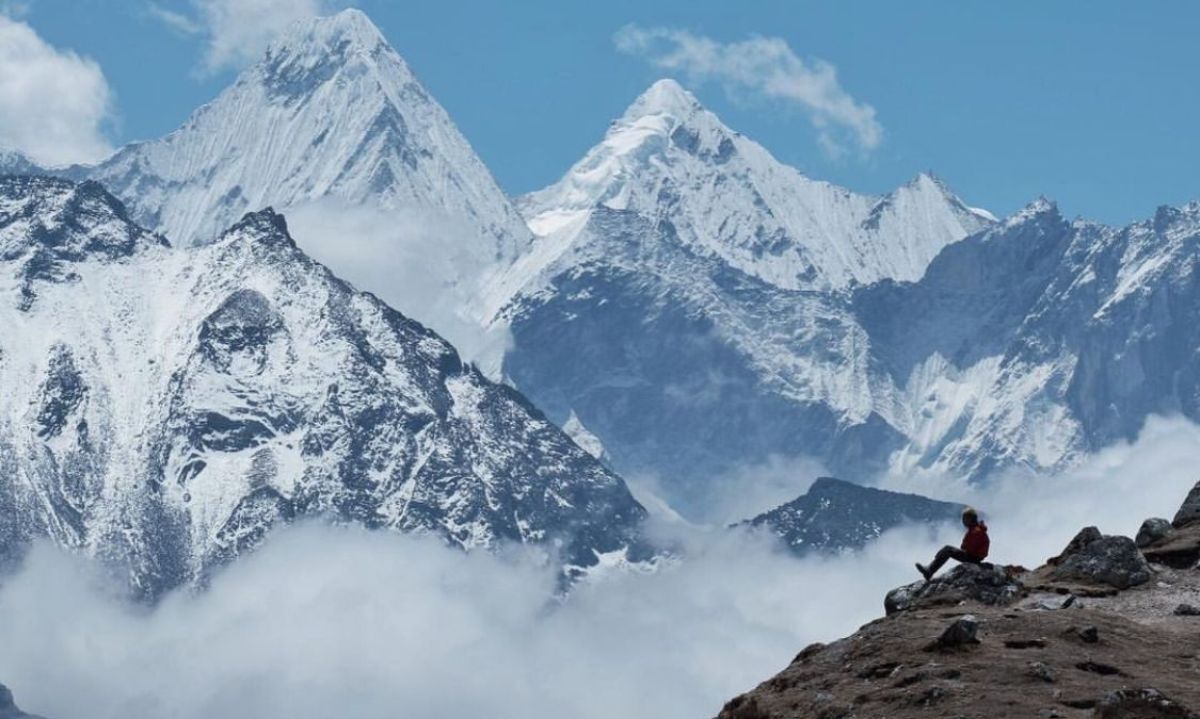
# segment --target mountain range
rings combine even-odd
[[[234,343],[253,359],[191,359],[186,332],[201,332],[208,316],[170,314],[163,302],[214,312],[240,289],[253,289],[272,309],[287,298],[227,280],[232,269],[208,265],[246,233],[274,237],[297,256],[277,214],[243,214],[329,202],[409,213],[446,223],[444,233],[396,236],[396,243],[451,243],[469,269],[439,301],[487,329],[510,335],[496,386],[456,359],[435,372],[422,391],[442,397],[459,375],[527,409],[514,438],[535,430],[553,435],[545,462],[540,448],[523,471],[558,477],[578,459],[586,484],[610,486],[616,533],[593,546],[604,553],[628,544],[627,519],[638,513],[612,469],[650,488],[687,517],[707,518],[715,498],[730,482],[754,482],[756,467],[778,458],[813,457],[839,476],[930,472],[981,481],[999,470],[1057,471],[1118,440],[1132,438],[1150,413],[1176,413],[1199,420],[1196,262],[1200,204],[1162,209],[1150,220],[1119,229],[1064,217],[1043,198],[1003,221],[960,200],[943,181],[926,172],[885,196],[864,195],[804,176],[723,123],[674,80],[654,82],[557,183],[514,201],[505,196],[454,124],[363,13],[349,10],[293,27],[225,91],[165,138],[131,144],[97,165],[48,170],[83,185],[42,187],[37,207],[56,207],[79,193],[100,195],[96,181],[118,198],[99,238],[35,249],[47,235],[27,229],[6,253],[13,325],[55,301],[108,330],[86,349],[40,340],[21,350],[21,400],[6,410],[13,438],[28,421],[25,393],[42,386],[75,407],[77,369],[92,363],[109,396],[156,396],[155,416],[172,416],[154,432],[131,420],[129,436],[157,451],[151,472],[177,479],[192,453],[212,449],[211,434],[266,437],[224,411],[249,411],[250,402],[188,395],[207,375],[269,368],[278,326],[294,337],[310,330],[273,317],[252,294],[232,300],[231,317],[267,324]],[[99,476],[112,458],[132,450],[84,448],[61,424],[56,434],[11,440],[10,466],[45,477]],[[146,272],[145,289],[123,288],[118,303],[72,264],[129,234],[116,266],[162,255],[191,258]],[[280,375],[267,396],[252,393],[255,422],[269,430],[277,469],[289,460],[279,437],[307,431],[278,393],[292,385]],[[170,393],[157,386],[172,374],[162,369],[147,383],[107,343],[124,331],[138,338],[134,354],[185,372]],[[514,513],[505,529],[469,529],[440,512],[427,523],[462,543],[526,535]],[[60,518],[40,520],[66,543],[92,541],[78,501],[63,499]],[[312,372],[342,392],[363,378],[360,364],[311,357]],[[390,323],[353,321],[343,331],[374,347]],[[460,454],[438,471],[480,482],[485,473]],[[203,573],[203,551],[183,563],[151,570],[175,578]],[[374,423],[347,428],[346,446],[371,446]],[[194,428],[189,418],[202,411],[231,419],[235,427]],[[0,172],[39,172],[18,155],[1,154]],[[297,385],[308,408],[316,403],[316,381]],[[234,488],[215,503],[235,507],[246,495]],[[582,454],[538,413],[589,448]],[[18,181],[6,202],[27,207]],[[105,419],[88,419],[89,437],[97,438]],[[72,325],[65,338],[97,337]],[[378,473],[390,460],[370,459],[373,481]],[[187,284],[195,299],[159,277]],[[261,261],[235,252],[230,264]],[[420,426],[397,434],[414,443]]]

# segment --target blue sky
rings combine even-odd
[[[866,192],[885,192],[923,170],[933,170],[969,202],[1006,215],[1040,194],[1057,200],[1064,212],[1119,224],[1150,215],[1156,206],[1200,198],[1200,91],[1195,76],[1200,66],[1200,3],[890,2],[822,2],[671,0],[548,1],[446,0],[418,3],[377,0],[237,0],[250,4],[356,6],[368,13],[452,116],[507,191],[516,195],[551,183],[602,136],[608,123],[654,79],[675,74],[731,126],[762,143],[778,157],[810,175]],[[190,31],[170,27],[146,0],[0,0],[9,15],[27,24],[50,46],[94,60],[112,93],[111,113],[101,124],[105,139],[113,144],[165,134],[232,80],[237,61],[212,62],[213,33],[204,26],[203,5],[233,0],[162,0],[157,7],[191,21]],[[881,136],[873,148],[850,137],[838,154],[823,146],[805,103],[766,97],[759,86],[654,67],[653,54],[619,52],[613,35],[630,23],[645,31],[681,32],[722,45],[776,37],[810,68],[820,60],[836,68],[838,87],[856,106],[873,108]]]

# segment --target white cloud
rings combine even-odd
[[[258,60],[270,42],[298,21],[318,16],[330,10],[335,3],[324,0],[191,0],[194,16],[171,10],[153,2],[148,5],[149,13],[175,31],[191,35],[204,35],[207,41],[203,63],[204,70],[210,72],[239,68]]]
[[[400,312],[423,323],[451,342],[465,360],[475,363],[492,379],[499,377],[503,354],[512,342],[507,329],[488,328],[466,313],[494,265],[485,249],[493,245],[466,222],[417,207],[385,210],[366,205],[347,205],[336,200],[324,200],[286,209],[289,229],[295,240],[309,255],[358,288],[373,293]]]
[[[885,590],[916,579],[912,561],[928,558],[937,544],[958,539],[955,530],[933,538],[924,530],[893,530],[857,556],[799,561],[779,554],[748,536],[697,531],[682,537],[689,559],[654,575],[610,575],[607,580],[579,587],[563,604],[548,601],[554,579],[547,569],[527,559],[462,554],[425,539],[309,524],[277,534],[265,547],[218,575],[207,593],[172,595],[152,611],[131,609],[112,596],[83,563],[43,546],[33,553],[20,573],[0,584],[0,680],[11,686],[24,709],[57,719],[169,716],[179,719],[355,716],[522,719],[690,718],[715,715],[724,701],[778,672],[807,642],[836,639],[881,614]],[[1098,524],[1103,531],[1132,533],[1145,515],[1171,515],[1194,480],[1190,460],[1200,439],[1200,427],[1176,420],[1154,420],[1136,444],[1113,447],[1074,472],[1035,480],[1004,480],[990,488],[939,487],[945,494],[966,494],[984,510],[991,526],[993,560],[1030,566],[1057,552],[1083,524]]]
[[[103,134],[103,125],[112,118],[112,93],[98,64],[69,50],[60,50],[48,44],[27,24],[0,14],[0,148],[21,151],[39,164],[56,165],[99,160],[111,152],[113,148]]]
[[[204,27],[195,19],[186,15],[161,6],[155,3],[151,3],[147,6],[147,10],[151,16],[165,24],[170,29],[184,35],[196,35],[204,32]]]
[[[730,93],[749,92],[797,106],[808,113],[822,147],[833,153],[842,153],[847,138],[865,152],[877,148],[883,140],[883,129],[872,106],[855,99],[840,86],[835,66],[821,59],[801,60],[782,38],[756,37],[740,42],[724,43],[680,29],[659,27],[645,28],[630,24],[614,34],[614,41],[621,52],[642,57],[659,70],[682,73],[694,82],[718,82]]]

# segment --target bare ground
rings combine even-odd
[[[1041,581],[1037,571],[1028,575],[1029,594],[1011,607],[990,607],[971,601],[921,607],[874,621],[851,636],[830,644],[807,647],[787,668],[752,691],[729,701],[719,719],[776,719],[798,717],[822,719],[936,717],[1082,717],[1101,716],[1152,719],[1195,716],[1200,706],[1200,617],[1172,614],[1181,602],[1200,606],[1200,570],[1160,568],[1147,585],[1119,592],[1106,588]],[[979,621],[979,643],[955,649],[931,649],[931,644],[954,619],[970,613]],[[1102,705],[1110,691],[1154,688],[1174,703],[1112,709]],[[1068,608],[1049,610],[1038,607],[1064,598],[1064,591],[1077,595]],[[1095,627],[1095,641],[1088,642],[1086,628]]]

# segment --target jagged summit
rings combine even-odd
[[[696,97],[673,79],[665,78],[655,82],[627,108],[623,116],[625,121],[632,121],[646,116],[664,114],[685,119],[704,109]]]
[[[1009,227],[1025,223],[1031,220],[1044,218],[1061,221],[1062,217],[1056,201],[1044,196],[1039,196],[1021,209],[1006,218],[1004,224]]]
[[[263,72],[243,76],[253,80],[277,81],[273,84],[277,90],[301,98],[312,92],[315,86],[337,78],[339,67],[353,66],[356,72],[371,73],[386,69],[390,82],[410,82],[415,80],[407,64],[392,50],[379,30],[364,13],[356,9],[348,9],[331,16],[319,17],[299,22],[269,45],[257,69]]]
[[[193,114],[183,126],[162,139],[127,146],[99,166],[80,169],[80,174],[102,182],[128,203],[136,221],[163,233],[179,245],[209,242],[246,213],[271,205],[281,210],[314,201],[329,200],[355,205],[364,203],[418,214],[427,222],[443,218],[456,224],[453,241],[480,264],[510,262],[528,243],[528,228],[453,122],[365,14],[354,9],[297,24],[269,47],[260,61],[243,71],[229,88]]]
[[[864,195],[808,177],[776,160],[765,148],[729,128],[675,80],[659,80],[632,103],[606,134],[558,183],[523,198],[521,208],[535,233],[553,238],[549,246],[565,249],[573,245],[585,222],[586,214],[596,207],[633,212],[656,221],[670,221],[682,243],[701,254],[719,257],[732,267],[786,289],[838,290],[887,278],[915,281],[941,248],[992,223],[991,215],[970,209],[934,177],[925,174],[884,198]]]

